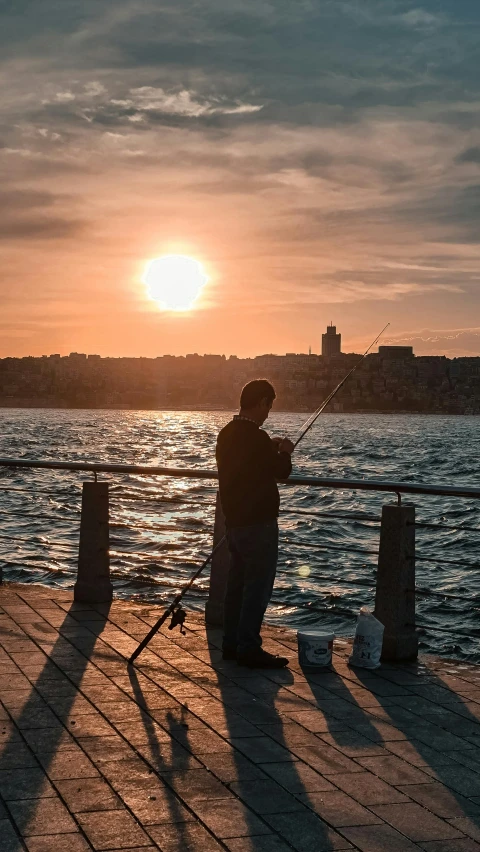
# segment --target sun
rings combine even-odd
[[[148,294],[152,300],[156,301],[160,307],[166,310],[179,312],[191,310],[208,278],[200,262],[193,258],[183,255],[165,255],[149,261],[146,267],[143,280],[147,287]]]

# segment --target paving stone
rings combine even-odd
[[[467,797],[480,796],[480,776],[469,769],[459,765],[459,766],[448,765],[434,768],[427,766],[422,769],[428,776],[432,776],[446,786]]]
[[[77,747],[75,741],[64,727],[60,728],[47,728],[27,730],[23,731],[24,738],[34,753],[47,752],[57,753],[63,751],[75,750]]]
[[[255,812],[261,814],[268,814],[285,813],[303,810],[302,804],[291,794],[279,785],[272,778],[267,780],[247,781],[234,782],[230,786],[234,793],[248,805]]]
[[[12,690],[26,690],[31,688],[28,679],[22,675],[10,674],[4,676],[0,675],[0,697],[3,701],[3,694]]]
[[[459,763],[463,766],[467,767],[476,773],[480,773],[480,748],[475,747],[474,750],[462,751],[459,752],[451,751],[447,754],[457,763]]]
[[[115,724],[116,729],[133,745],[138,745],[146,743],[167,742],[171,741],[171,735],[166,731],[152,719],[147,717],[133,722],[131,721],[126,722],[118,721]]]
[[[200,819],[212,832],[215,836],[221,839],[225,838],[266,834],[272,833],[269,827],[262,821],[249,809],[236,799],[230,800],[220,800],[196,802],[191,805]]]
[[[145,711],[134,701],[125,697],[123,702],[111,701],[97,701],[95,707],[113,723],[122,722],[134,722],[141,721],[145,715]]]
[[[79,833],[75,834],[69,834],[40,836],[30,837],[25,840],[27,846],[28,852],[91,852],[91,847],[85,839]]]
[[[43,701],[35,706],[30,706],[30,701],[25,707],[11,709],[11,714],[17,726],[21,730],[44,728],[53,728],[63,730],[63,726],[61,722],[48,707]]]
[[[134,815],[144,826],[174,823],[182,823],[192,821],[193,817],[177,796],[165,787],[164,783],[154,775],[148,778],[131,782],[125,779],[115,787],[119,795]]]
[[[363,757],[358,758],[358,762],[364,767],[388,783],[396,785],[422,783],[427,783],[427,776],[419,769],[394,756],[386,757]]]
[[[291,852],[291,846],[289,845],[279,837],[274,835],[263,835],[249,838],[230,838],[223,841],[229,852]]]
[[[412,799],[436,815],[443,818],[454,817],[460,817],[470,814],[478,818],[480,815],[480,806],[469,799],[457,793],[452,792],[439,783],[435,783],[416,785],[408,785],[397,788]]]
[[[0,769],[0,791],[2,796],[5,801],[13,801],[25,799],[34,799],[55,796],[56,794],[43,769],[31,766],[26,772],[24,768],[6,770]],[[0,766],[3,765],[0,759]]]
[[[168,741],[154,743],[149,742],[136,745],[136,750],[159,772],[168,772],[176,770],[185,770],[202,768],[199,760],[188,750],[177,741],[170,738]]]
[[[409,739],[408,735],[404,729],[397,727],[389,721],[382,721],[372,716],[367,723],[364,719],[359,722],[352,722],[351,727],[357,732],[365,736],[372,741],[381,744]],[[401,713],[401,708],[398,708],[398,712]],[[385,714],[389,719],[389,714]]]
[[[376,826],[344,828],[340,830],[343,835],[354,843],[356,848],[364,852],[398,852],[418,852],[419,847],[413,843],[390,826],[386,825],[376,825]]]
[[[0,747],[3,749],[7,748],[9,743],[18,742],[22,742],[22,737],[16,725],[9,720],[0,722]]]
[[[337,850],[352,849],[351,844],[334,829],[330,827],[313,813],[306,808],[301,812],[285,814],[265,815],[265,819],[272,828],[276,832],[283,838],[298,852],[331,852]]]
[[[443,841],[433,841],[419,844],[420,848],[424,850],[424,852],[480,852],[480,844],[469,838],[464,838],[466,839]]]
[[[201,760],[205,767],[224,783],[228,783],[239,780],[254,780],[266,777],[263,771],[249,760],[238,752],[227,753],[202,755]],[[285,762],[285,766],[290,765]]]
[[[188,729],[186,734],[178,728],[173,728],[171,731],[172,736],[182,745],[193,753],[198,755],[212,753],[229,752],[231,748],[231,744],[209,729],[200,731]]]
[[[13,826],[9,819],[0,819],[0,838],[1,844],[0,846],[1,852],[24,852],[24,847],[15,831]]]
[[[54,833],[58,834],[77,832],[77,826],[61,801],[58,797],[51,798],[23,800],[8,803],[8,807],[12,817],[20,833],[25,836],[34,835],[44,835]]]
[[[446,765],[454,763],[454,759],[451,752],[443,754],[431,748],[419,740],[412,739],[386,743],[386,749],[414,766],[421,768],[425,766],[437,766]]]
[[[378,756],[385,755],[386,752],[384,748],[356,731],[337,731],[339,732],[324,734],[325,733],[318,734],[318,738],[327,744],[337,748],[344,754],[350,757],[365,756]]]
[[[100,778],[80,778],[82,779],[56,780],[56,787],[72,813],[93,811],[114,810],[122,808],[122,803],[106,782]]]
[[[293,746],[291,749],[293,754],[315,769],[323,774],[346,773],[346,772],[357,773],[362,772],[362,767],[336,749],[325,743],[319,741],[318,745],[311,747],[301,747]]]
[[[204,722],[188,711],[184,706],[177,703],[175,707],[157,709],[149,708],[148,711],[150,716],[167,731],[173,735],[174,731],[180,735],[182,731],[187,732],[193,731],[196,728],[200,730],[205,730]]]
[[[2,770],[19,768],[38,767],[38,764],[32,751],[20,740],[16,740],[12,743],[8,742],[0,744],[0,765]]]
[[[442,840],[459,837],[460,832],[419,805],[411,803],[393,804],[372,806],[372,810],[383,820],[413,841]]]
[[[88,839],[93,846],[95,850],[127,849],[131,847],[151,846],[149,838],[145,832],[126,810],[116,810],[93,813],[78,814],[79,822]]]
[[[272,740],[268,737],[264,736],[263,737],[247,738],[232,738],[230,741],[234,748],[241,752],[254,763],[280,762],[284,760],[291,762],[292,756],[288,750]]]
[[[68,751],[62,751],[57,754],[47,753],[39,753],[37,756],[39,761],[49,778],[54,781],[62,779],[75,779],[91,777],[95,777],[99,775],[98,771],[94,765],[78,747],[76,750]]]
[[[133,749],[118,735],[113,736],[97,737],[88,737],[79,739],[79,743],[95,765],[101,766],[102,763],[107,762],[124,760],[135,756]]]
[[[66,727],[75,738],[84,737],[99,737],[115,735],[115,729],[99,714],[90,713],[85,715],[75,715],[67,719],[66,723]]]
[[[261,764],[259,767],[268,775],[274,779],[282,787],[294,794],[301,794],[311,792],[331,791],[336,789],[332,783],[306,764],[300,761],[288,763],[286,762]]]
[[[305,729],[314,733],[326,733],[337,730],[348,729],[347,723],[333,718],[328,718],[319,710],[311,710],[307,711],[302,711],[288,712],[288,717],[304,727]]]
[[[256,736],[263,733],[270,737],[280,744],[288,748],[294,745],[305,746],[313,745],[318,745],[319,737],[315,734],[308,731],[300,725],[294,722],[282,723],[281,721],[272,725],[260,725],[257,731]]]
[[[417,734],[417,738],[421,741],[435,749],[442,752],[467,750],[468,751],[475,748],[471,743],[459,736],[439,729],[434,732],[428,729],[424,729],[420,727]],[[461,727],[461,722],[459,719],[457,723],[457,730],[460,731]]]
[[[367,772],[359,774],[337,774],[330,777],[330,779],[334,784],[361,804],[369,807],[373,805],[393,803],[408,802],[408,797],[379,778]]]
[[[453,828],[460,830],[464,834],[478,842],[480,842],[480,820],[475,817],[464,817],[460,818],[449,819],[448,821]]]
[[[205,828],[200,823],[171,823],[157,827],[153,826],[148,826],[148,832],[152,839],[163,852],[222,852],[223,848]],[[279,848],[278,852],[285,852]],[[256,842],[260,838],[254,838]],[[276,852],[273,848],[270,852]]]
[[[348,795],[338,790],[334,790],[329,792],[305,793],[299,797],[302,802],[324,820],[334,827],[367,825],[381,823],[380,819]]]
[[[212,799],[231,798],[232,794],[230,790],[223,784],[210,772],[205,769],[196,769],[183,772],[178,772],[166,773],[162,775],[169,787],[173,789],[178,796],[188,803],[195,800]]]

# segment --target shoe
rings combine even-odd
[[[222,652],[222,659],[225,660],[232,661],[236,661],[237,659],[237,654],[236,650],[227,649],[223,649]]]
[[[237,661],[238,665],[253,668],[266,668],[279,669],[288,666],[288,660],[287,658],[271,654],[261,649],[260,649],[241,655],[237,655]]]

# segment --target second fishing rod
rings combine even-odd
[[[176,596],[129,658],[128,664],[132,665],[136,659],[167,620],[171,616],[170,630],[179,625],[182,632],[186,614],[181,605],[182,599],[211,561],[216,552],[226,543],[226,534],[218,542],[209,555],[199,566],[184,587]],[[317,419],[351,376],[363,362],[367,355],[391,323],[387,324],[377,336],[364,353],[360,359],[348,372],[342,380],[330,393],[317,409],[309,416],[297,433],[293,440],[294,448],[298,445],[314,424]]]

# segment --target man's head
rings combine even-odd
[[[240,399],[240,409],[242,414],[262,425],[267,418],[276,395],[273,387],[266,379],[259,379],[248,382],[243,388]]]

